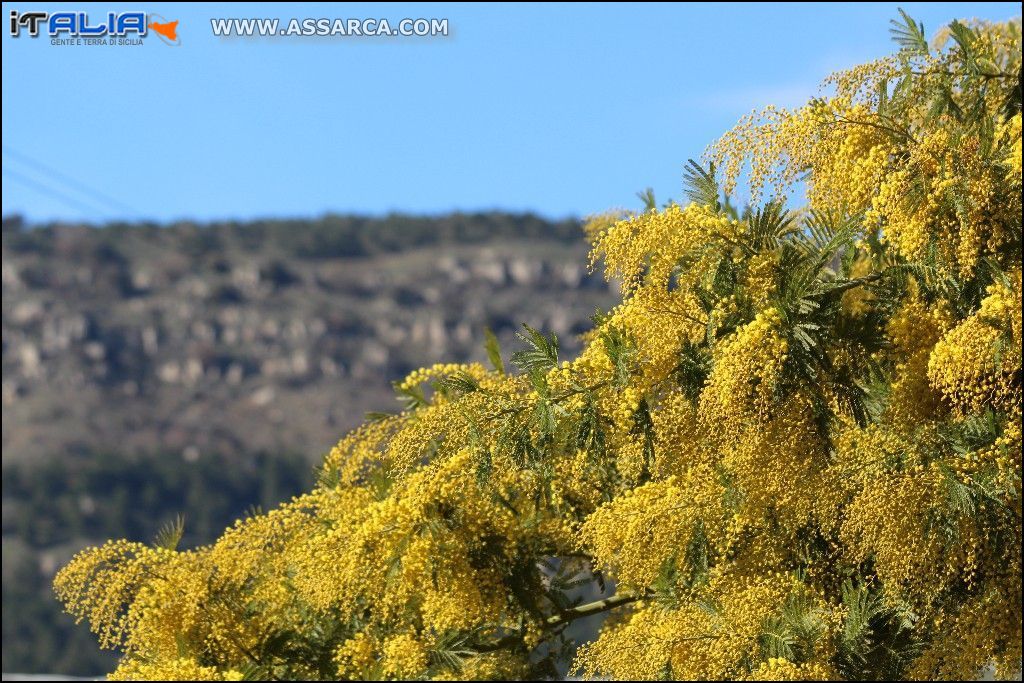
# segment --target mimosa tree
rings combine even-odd
[[[562,360],[556,338],[526,327],[523,348],[506,358],[488,333],[489,365],[439,365],[414,372],[397,386],[404,410],[372,419],[327,454],[315,489],[269,512],[240,520],[211,546],[179,551],[180,528],[149,545],[119,540],[80,553],[56,578],[56,590],[71,613],[90,622],[102,645],[125,653],[114,678],[299,679],[370,678],[521,678],[551,675],[560,657],[580,675],[618,679],[790,679],[973,678],[987,665],[1012,675],[1021,664],[1021,23],[952,23],[931,46],[921,26],[904,14],[893,26],[897,54],[832,76],[820,97],[793,111],[771,107],[746,119],[685,168],[685,201],[591,221],[592,265],[621,283],[622,303],[598,317],[578,358]],[[567,625],[597,612],[609,613],[597,640],[572,644]],[[738,186],[749,189],[752,207],[739,212],[728,199]],[[606,598],[581,604],[581,594]]]

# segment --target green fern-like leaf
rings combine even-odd
[[[480,388],[479,382],[471,375],[468,372],[460,371],[442,378],[438,382],[438,389],[450,396],[457,396],[478,391]]]
[[[517,333],[518,338],[527,344],[527,348],[516,352],[512,356],[512,362],[525,372],[530,373],[536,370],[546,372],[556,366],[558,362],[558,353],[559,345],[557,336],[553,335],[549,338],[537,330],[524,323],[526,334]]]
[[[901,51],[918,55],[925,56],[929,55],[929,47],[923,24],[914,20],[907,12],[899,7],[900,19],[894,19],[890,21],[891,26],[890,33],[895,43],[900,46]]]
[[[796,232],[795,217],[786,210],[784,203],[780,200],[772,200],[763,206],[749,212],[747,216],[747,243],[751,252],[756,253],[775,249],[782,240]]]
[[[685,196],[691,201],[697,204],[710,207],[717,211],[721,209],[719,186],[715,177],[715,167],[713,163],[709,165],[709,169],[705,170],[701,165],[692,159],[689,159],[683,170],[683,187]]]
[[[184,517],[179,514],[171,521],[166,524],[159,530],[154,538],[153,543],[154,547],[161,548],[172,551],[176,550],[184,534],[185,522]]]
[[[653,211],[657,209],[657,204],[654,192],[652,188],[645,188],[645,190],[636,193],[637,198],[643,203],[645,211]]]
[[[427,401],[421,386],[412,387],[404,387],[395,382],[394,386],[396,393],[396,397],[402,405],[403,409],[411,411],[427,405]]]
[[[485,349],[491,364],[498,373],[504,375],[505,373],[505,368],[501,353],[500,345],[497,338],[489,327],[484,328],[485,344]]]
[[[967,25],[957,20],[953,20],[949,25],[950,35],[960,49],[962,58],[965,65],[969,68],[977,69],[976,56],[976,49],[978,38],[977,33]]]

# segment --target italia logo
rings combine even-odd
[[[102,39],[135,39],[139,42],[152,32],[166,44],[174,46],[181,45],[177,31],[179,20],[170,21],[160,15],[138,11],[132,12],[109,12],[101,18],[92,17],[86,12],[21,12],[10,10],[9,34],[16,38],[21,36],[23,31],[30,37],[36,38],[43,34],[52,39],[91,39],[97,43]]]

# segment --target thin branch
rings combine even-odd
[[[568,609],[545,620],[545,628],[551,628],[583,618],[589,617],[634,602],[643,598],[645,594],[630,594],[614,595],[614,596]]]
[[[884,273],[880,272],[876,272],[868,275],[852,279],[841,283],[827,290],[824,294],[830,294],[841,293],[854,288],[877,281],[883,277]]]
[[[912,70],[910,73],[916,76],[923,76],[940,75],[962,77],[966,77],[974,75],[978,75],[986,79],[1018,78],[1019,74],[1000,71],[995,73],[972,74],[965,71],[955,71],[947,69],[933,69],[924,71]]]
[[[869,121],[863,120],[852,119],[841,116],[836,116],[834,122],[855,125],[863,125],[894,134],[916,144],[917,141],[912,134],[908,132],[895,127]]]
[[[542,629],[547,630],[558,628],[579,619],[595,615],[632,603],[645,597],[646,594],[634,594],[629,593],[613,596],[565,610],[544,620]],[[475,647],[476,652],[493,652],[520,645],[523,641],[524,631],[518,630],[492,642]]]
[[[652,306],[648,305],[644,305],[645,310],[654,313],[659,313],[681,317],[694,324],[704,327],[708,325],[708,321],[702,321],[683,311],[678,311],[667,308]]]

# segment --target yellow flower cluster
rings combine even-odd
[[[876,127],[873,114],[864,103],[851,103],[850,97],[838,97],[831,100],[817,100],[793,112],[773,107],[750,114],[709,149],[707,157],[724,170],[724,190],[731,193],[744,177],[755,199],[765,192],[772,196],[782,196],[807,169],[814,169],[808,180],[808,197],[812,205],[821,210],[841,208],[853,212],[866,208],[888,169],[896,148],[883,129]]]
[[[779,274],[778,254],[771,252],[754,255],[750,260],[744,278],[744,285],[747,296],[751,298],[755,306],[762,308],[768,305],[772,296],[777,293]]]
[[[934,347],[928,363],[928,379],[956,409],[962,412],[976,411],[988,406],[1011,410],[1021,404],[1020,370],[1021,366],[1021,274],[1018,269],[1012,288],[1004,284],[991,285],[979,310],[947,333]]]
[[[1021,600],[1021,582],[1019,574],[1016,578],[1008,577],[1000,588],[986,591],[970,598],[952,614],[934,618],[930,626],[937,632],[932,643],[919,658],[909,673],[913,680],[970,680],[978,678],[978,662],[986,662],[998,680],[1012,680],[1020,674],[1022,651],[1019,625],[1022,617]],[[1002,648],[992,649],[993,642],[1004,644]]]
[[[1019,191],[1008,196],[1000,191],[1005,184],[1004,175],[994,167],[976,137],[957,137],[945,126],[927,134],[909,150],[906,161],[886,177],[872,203],[867,219],[884,224],[886,237],[907,259],[922,259],[933,245],[963,273],[969,272],[983,258],[999,252],[1014,240],[1012,225],[1021,208]]]
[[[679,273],[676,267],[680,259],[689,256],[711,236],[718,233],[729,234],[733,229],[732,222],[709,207],[692,204],[684,208],[674,204],[661,211],[652,211],[620,221],[598,233],[591,254],[591,267],[603,258],[606,275],[611,278],[622,278],[624,292],[631,292],[642,283],[663,288],[669,288],[675,274],[685,278],[697,274],[692,271]]]
[[[889,320],[887,332],[891,345],[890,355],[893,365],[889,399],[887,409],[889,421],[899,424],[914,424],[933,416],[940,407],[941,396],[928,380],[928,366],[933,348],[951,324],[951,316],[943,307],[929,306],[920,300],[920,296],[910,296]]]
[[[613,571],[623,585],[641,590],[655,582],[665,562],[687,544],[695,532],[722,527],[722,487],[705,473],[695,469],[682,478],[673,476],[625,492],[621,497],[597,510],[587,521],[582,530],[583,546],[592,551],[600,563]],[[682,565],[686,559],[681,557],[676,560]]]
[[[754,681],[823,681],[834,680],[835,676],[834,672],[817,663],[805,664],[795,664],[784,658],[769,658],[751,673],[747,680]]]
[[[777,383],[787,356],[788,342],[781,334],[782,316],[776,308],[770,308],[758,314],[753,321],[742,327],[716,350],[717,362],[701,397],[700,416],[705,423],[730,426],[723,436],[738,436],[741,431],[736,428],[752,421],[767,419],[775,404]]]
[[[652,680],[660,678],[695,680],[704,677],[715,680],[743,678],[751,674],[749,659],[759,659],[760,642],[765,623],[791,599],[799,589],[791,577],[779,574],[755,576],[744,573],[716,573],[694,598],[679,608],[667,608],[652,601],[641,603],[626,617],[606,625],[598,640],[581,648],[575,664],[576,671],[586,676],[603,674],[617,680],[629,678]],[[812,613],[824,615],[827,605],[812,596],[803,596]],[[814,626],[824,634],[835,630],[835,624],[814,616]],[[823,671],[823,666],[819,665],[808,671]]]
[[[827,449],[814,422],[814,412],[805,397],[795,395],[776,408],[774,416],[737,433],[733,441],[722,446],[720,463],[732,476],[732,482],[742,495],[741,514],[757,520],[776,517],[792,530],[808,521],[818,490],[817,482],[825,465]],[[798,488],[792,484],[796,481],[803,483]]]
[[[417,675],[427,668],[428,661],[425,649],[418,640],[406,634],[402,634],[389,639],[384,646],[384,667],[385,673],[398,679],[406,679]]]
[[[873,558],[880,578],[886,586],[901,589],[906,596],[923,601],[946,587],[945,575],[956,570],[946,555],[947,546],[938,534],[929,533],[929,515],[940,496],[941,479],[938,472],[918,465],[902,476],[889,476],[872,479],[846,509],[844,522],[840,534],[851,555],[862,559]]]
[[[398,388],[404,390],[411,390],[426,382],[463,373],[477,380],[484,379],[487,375],[486,369],[478,363],[469,364],[439,363],[427,368],[416,369],[397,384]]]
[[[1016,185],[1018,192],[1022,184],[1022,122],[1021,113],[1019,112],[999,126],[998,137],[999,142],[1004,146],[1005,152],[1003,160],[1007,168],[1006,175],[1007,180]]]
[[[242,671],[234,670],[220,671],[215,667],[202,665],[191,659],[179,658],[166,662],[162,662],[158,664],[135,662],[122,666],[114,673],[109,676],[107,680],[157,680],[180,681],[239,681],[246,680]]]

